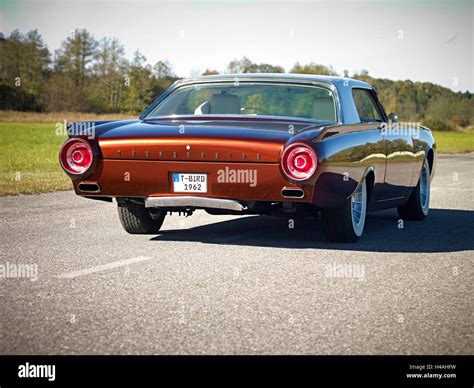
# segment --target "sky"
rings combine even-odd
[[[23,32],[37,28],[51,51],[57,49],[74,28],[85,28],[97,38],[116,37],[124,44],[128,59],[138,48],[152,65],[159,60],[169,60],[177,76],[186,77],[200,74],[207,68],[224,72],[230,60],[246,56],[254,62],[283,66],[287,72],[298,61],[302,64],[313,62],[332,67],[341,74],[346,68],[350,75],[365,68],[371,76],[391,79],[433,82],[458,91],[474,91],[473,23],[474,15],[474,0],[428,1],[225,1],[156,1],[108,0],[96,1],[86,0],[28,1],[0,0],[0,31],[7,35],[17,27]]]

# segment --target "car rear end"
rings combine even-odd
[[[187,126],[186,136],[178,136],[180,123],[167,123],[166,127],[157,125],[151,137],[102,136],[97,139],[72,138],[65,143],[61,151],[61,164],[73,181],[75,191],[79,195],[98,199],[131,198],[142,201],[149,206],[205,208],[226,208],[230,210],[245,209],[255,202],[295,202],[312,203],[314,186],[306,181],[314,173],[318,160],[313,149],[304,143],[296,143],[286,147],[290,135],[280,131],[267,132],[264,136],[251,138],[245,135],[252,130],[241,130],[239,136],[211,136],[220,129],[214,128],[203,130],[202,126]],[[165,134],[174,130],[175,136]],[[166,133],[157,135],[162,130]]]

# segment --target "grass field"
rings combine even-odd
[[[56,123],[60,123],[76,121],[89,121],[112,119],[132,119],[138,116],[119,114],[88,114],[73,112],[44,113],[9,111],[0,110],[0,196],[22,194],[28,194],[72,189],[72,185],[69,179],[59,166],[58,155],[60,147],[65,140],[66,135],[56,135]]]
[[[436,141],[439,153],[461,153],[474,152],[474,131],[466,132],[453,132],[437,131],[433,131],[434,136]]]
[[[52,112],[48,113],[32,112],[26,112],[6,110],[0,110],[0,122],[17,123],[57,123],[61,123],[65,120],[70,122],[79,121],[117,120],[136,119],[139,115],[113,114],[97,114],[91,113],[69,112]]]
[[[6,123],[0,122],[0,195],[13,195],[23,193],[35,193],[71,189],[72,185],[69,179],[59,166],[58,155],[61,144],[66,140],[66,135],[56,136],[54,124]]]
[[[66,138],[63,134],[57,135],[54,121],[47,123],[23,123],[4,122],[0,121],[0,195],[28,194],[72,189],[72,184],[59,165],[58,154],[60,147]],[[443,153],[457,153],[474,152],[474,132],[434,132],[438,147],[438,152]]]

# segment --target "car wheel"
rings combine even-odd
[[[321,214],[323,223],[323,227],[327,238],[331,241],[338,242],[355,242],[363,233],[365,223],[367,207],[367,187],[365,178],[352,195],[346,199],[343,206],[339,208],[323,208]]]
[[[127,203],[118,203],[118,212],[121,223],[125,231],[131,234],[154,234],[159,231],[163,223],[166,213],[157,209],[148,209],[142,204],[127,202]]]
[[[430,191],[430,170],[428,161],[425,159],[417,186],[413,190],[407,202],[403,205],[397,208],[400,218],[407,220],[424,220],[429,213]]]

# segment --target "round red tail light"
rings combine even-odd
[[[283,151],[281,162],[282,168],[285,174],[290,178],[297,181],[304,181],[311,177],[315,172],[317,165],[317,158],[313,149],[306,145],[296,143],[291,145]]]
[[[93,160],[93,154],[92,149],[88,142],[82,139],[73,138],[65,142],[61,149],[60,154],[60,161],[62,166],[65,171],[71,174],[82,174],[88,170],[92,164]]]

